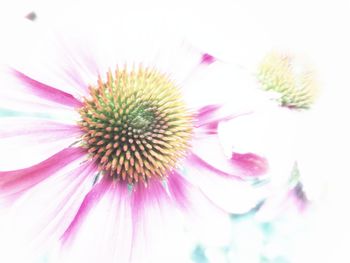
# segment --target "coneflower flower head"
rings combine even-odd
[[[6,222],[0,226],[5,233],[0,240],[0,247],[7,247],[0,255],[2,261],[13,260],[19,262],[27,260],[30,255],[57,248],[57,262],[162,262],[172,260],[179,254],[184,221],[193,223],[191,230],[207,223],[221,225],[227,213],[242,213],[254,207],[264,194],[265,189],[252,186],[250,179],[261,176],[266,172],[266,161],[250,155],[231,158],[224,155],[218,129],[220,123],[234,118],[242,113],[235,112],[224,103],[230,101],[231,91],[227,86],[232,74],[227,74],[226,65],[210,54],[188,43],[179,30],[182,26],[168,18],[172,13],[166,8],[153,9],[143,5],[127,4],[112,8],[114,1],[98,2],[89,10],[87,4],[64,15],[58,12],[58,21],[50,17],[47,22],[40,13],[36,22],[25,19],[6,33],[5,43],[10,51],[0,53],[7,58],[0,80],[0,106],[13,110],[40,113],[36,115],[0,119],[0,203],[8,213]]]
[[[97,84],[89,88],[91,98],[85,98],[84,104],[79,111],[82,120],[78,123],[84,133],[82,140],[83,147],[87,149],[92,159],[97,160],[101,174],[116,180],[122,180],[132,184],[141,181],[146,184],[149,178],[156,177],[164,180],[169,171],[175,168],[178,159],[184,157],[188,148],[193,128],[192,117],[181,97],[181,93],[174,83],[165,75],[151,69],[143,68],[141,66],[130,71],[126,69],[116,69],[114,73],[107,72],[107,82],[103,82],[100,77]]]

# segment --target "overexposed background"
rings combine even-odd
[[[149,5],[171,6],[171,15],[185,25],[187,38],[196,46],[222,59],[252,70],[263,56],[271,50],[281,50],[303,55],[313,64],[317,72],[321,89],[319,105],[313,120],[319,129],[313,131],[314,136],[306,138],[314,146],[308,171],[311,171],[306,179],[308,191],[312,193],[313,205],[307,216],[300,218],[296,215],[282,217],[263,226],[249,216],[233,220],[231,233],[232,237],[226,246],[204,245],[200,249],[194,243],[195,256],[188,256],[194,262],[291,262],[295,263],[312,262],[350,262],[348,247],[350,240],[349,213],[350,187],[349,158],[349,131],[350,59],[350,42],[349,38],[350,16],[350,2],[339,0],[326,1],[306,0],[289,1],[275,0],[221,0],[217,1],[149,1]],[[37,19],[45,19],[56,13],[69,8],[73,1],[66,0],[58,1],[46,1],[42,0],[30,1],[0,1],[0,18],[1,28],[5,27],[11,30],[11,22],[33,11],[37,13]],[[267,231],[268,227],[277,231]],[[116,9],[120,2],[115,1]],[[290,239],[290,243],[286,242],[285,238]]]

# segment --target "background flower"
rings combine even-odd
[[[321,90],[316,109],[300,119],[301,134],[296,141],[309,146],[296,151],[296,155],[300,161],[300,174],[307,196],[313,201],[308,219],[296,220],[285,218],[285,230],[300,226],[302,231],[289,232],[282,240],[291,241],[284,249],[278,246],[280,239],[272,250],[276,253],[284,252],[286,257],[256,257],[256,262],[306,262],[310,261],[331,262],[336,258],[349,258],[344,249],[349,232],[347,224],[342,224],[347,216],[345,203],[348,198],[345,190],[348,171],[344,157],[349,144],[347,137],[348,129],[344,121],[348,112],[346,99],[347,97],[349,53],[347,49],[349,41],[344,33],[348,21],[349,4],[345,1],[307,1],[254,1],[220,1],[220,7],[210,3],[201,9],[201,19],[197,20],[203,31],[191,30],[192,37],[200,44],[205,45],[208,50],[222,60],[236,62],[243,71],[253,72],[264,56],[272,50],[281,50],[308,57],[315,68]],[[227,255],[228,251],[239,254],[242,249],[224,247],[219,255]],[[240,82],[247,87],[252,87],[248,76]],[[263,233],[268,240],[274,240],[274,234],[268,231]],[[247,238],[243,233],[236,236],[236,241]],[[275,220],[270,222],[271,227],[279,223]],[[221,261],[215,258],[214,262],[229,262],[231,260]],[[233,225],[239,227],[239,222],[234,221]],[[251,239],[259,235],[250,234]],[[289,174],[283,174],[284,178],[288,178]],[[239,262],[244,260],[235,258]],[[339,240],[335,245],[334,240]]]

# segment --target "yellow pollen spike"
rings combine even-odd
[[[108,143],[106,147],[107,150],[111,148],[112,148],[113,144],[112,143]]]
[[[125,153],[128,149],[128,145],[126,144],[124,144],[123,149]]]
[[[113,151],[114,150],[110,149],[106,151],[108,152],[105,153],[105,156],[109,156]]]
[[[98,149],[95,147],[93,147],[89,149],[88,152],[91,153],[92,153]]]
[[[124,156],[122,155],[119,160],[119,164],[122,165],[124,162]]]
[[[96,139],[94,138],[90,139],[88,141],[89,144],[94,144],[92,143],[96,142]]]
[[[97,142],[97,145],[100,146],[104,144],[106,142],[103,140],[101,140]]]
[[[117,166],[117,159],[115,158],[113,158],[112,163],[112,170],[115,170]]]

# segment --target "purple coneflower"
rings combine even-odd
[[[221,212],[242,212],[252,208],[258,199],[253,190],[243,179],[264,174],[267,168],[266,161],[251,153],[228,160],[222,152],[218,135],[218,125],[223,121],[231,119],[235,116],[226,106],[216,103],[218,98],[227,99],[222,82],[215,80],[222,65],[212,56],[185,44],[153,10],[139,11],[120,8],[114,10],[98,9],[86,17],[79,13],[79,19],[62,16],[58,24],[54,24],[54,34],[40,25],[27,21],[14,33],[16,41],[10,42],[12,46],[2,74],[0,97],[1,106],[10,109],[37,113],[38,118],[18,117],[1,119],[0,136],[0,194],[2,207],[10,210],[5,226],[9,232],[4,243],[9,249],[9,255],[14,252],[12,244],[36,253],[38,248],[47,248],[59,241],[59,262],[155,262],[153,258],[170,261],[156,254],[178,251],[170,241],[177,234],[173,226],[179,223],[178,213],[192,216],[201,210]],[[18,256],[13,253],[11,260]]]

